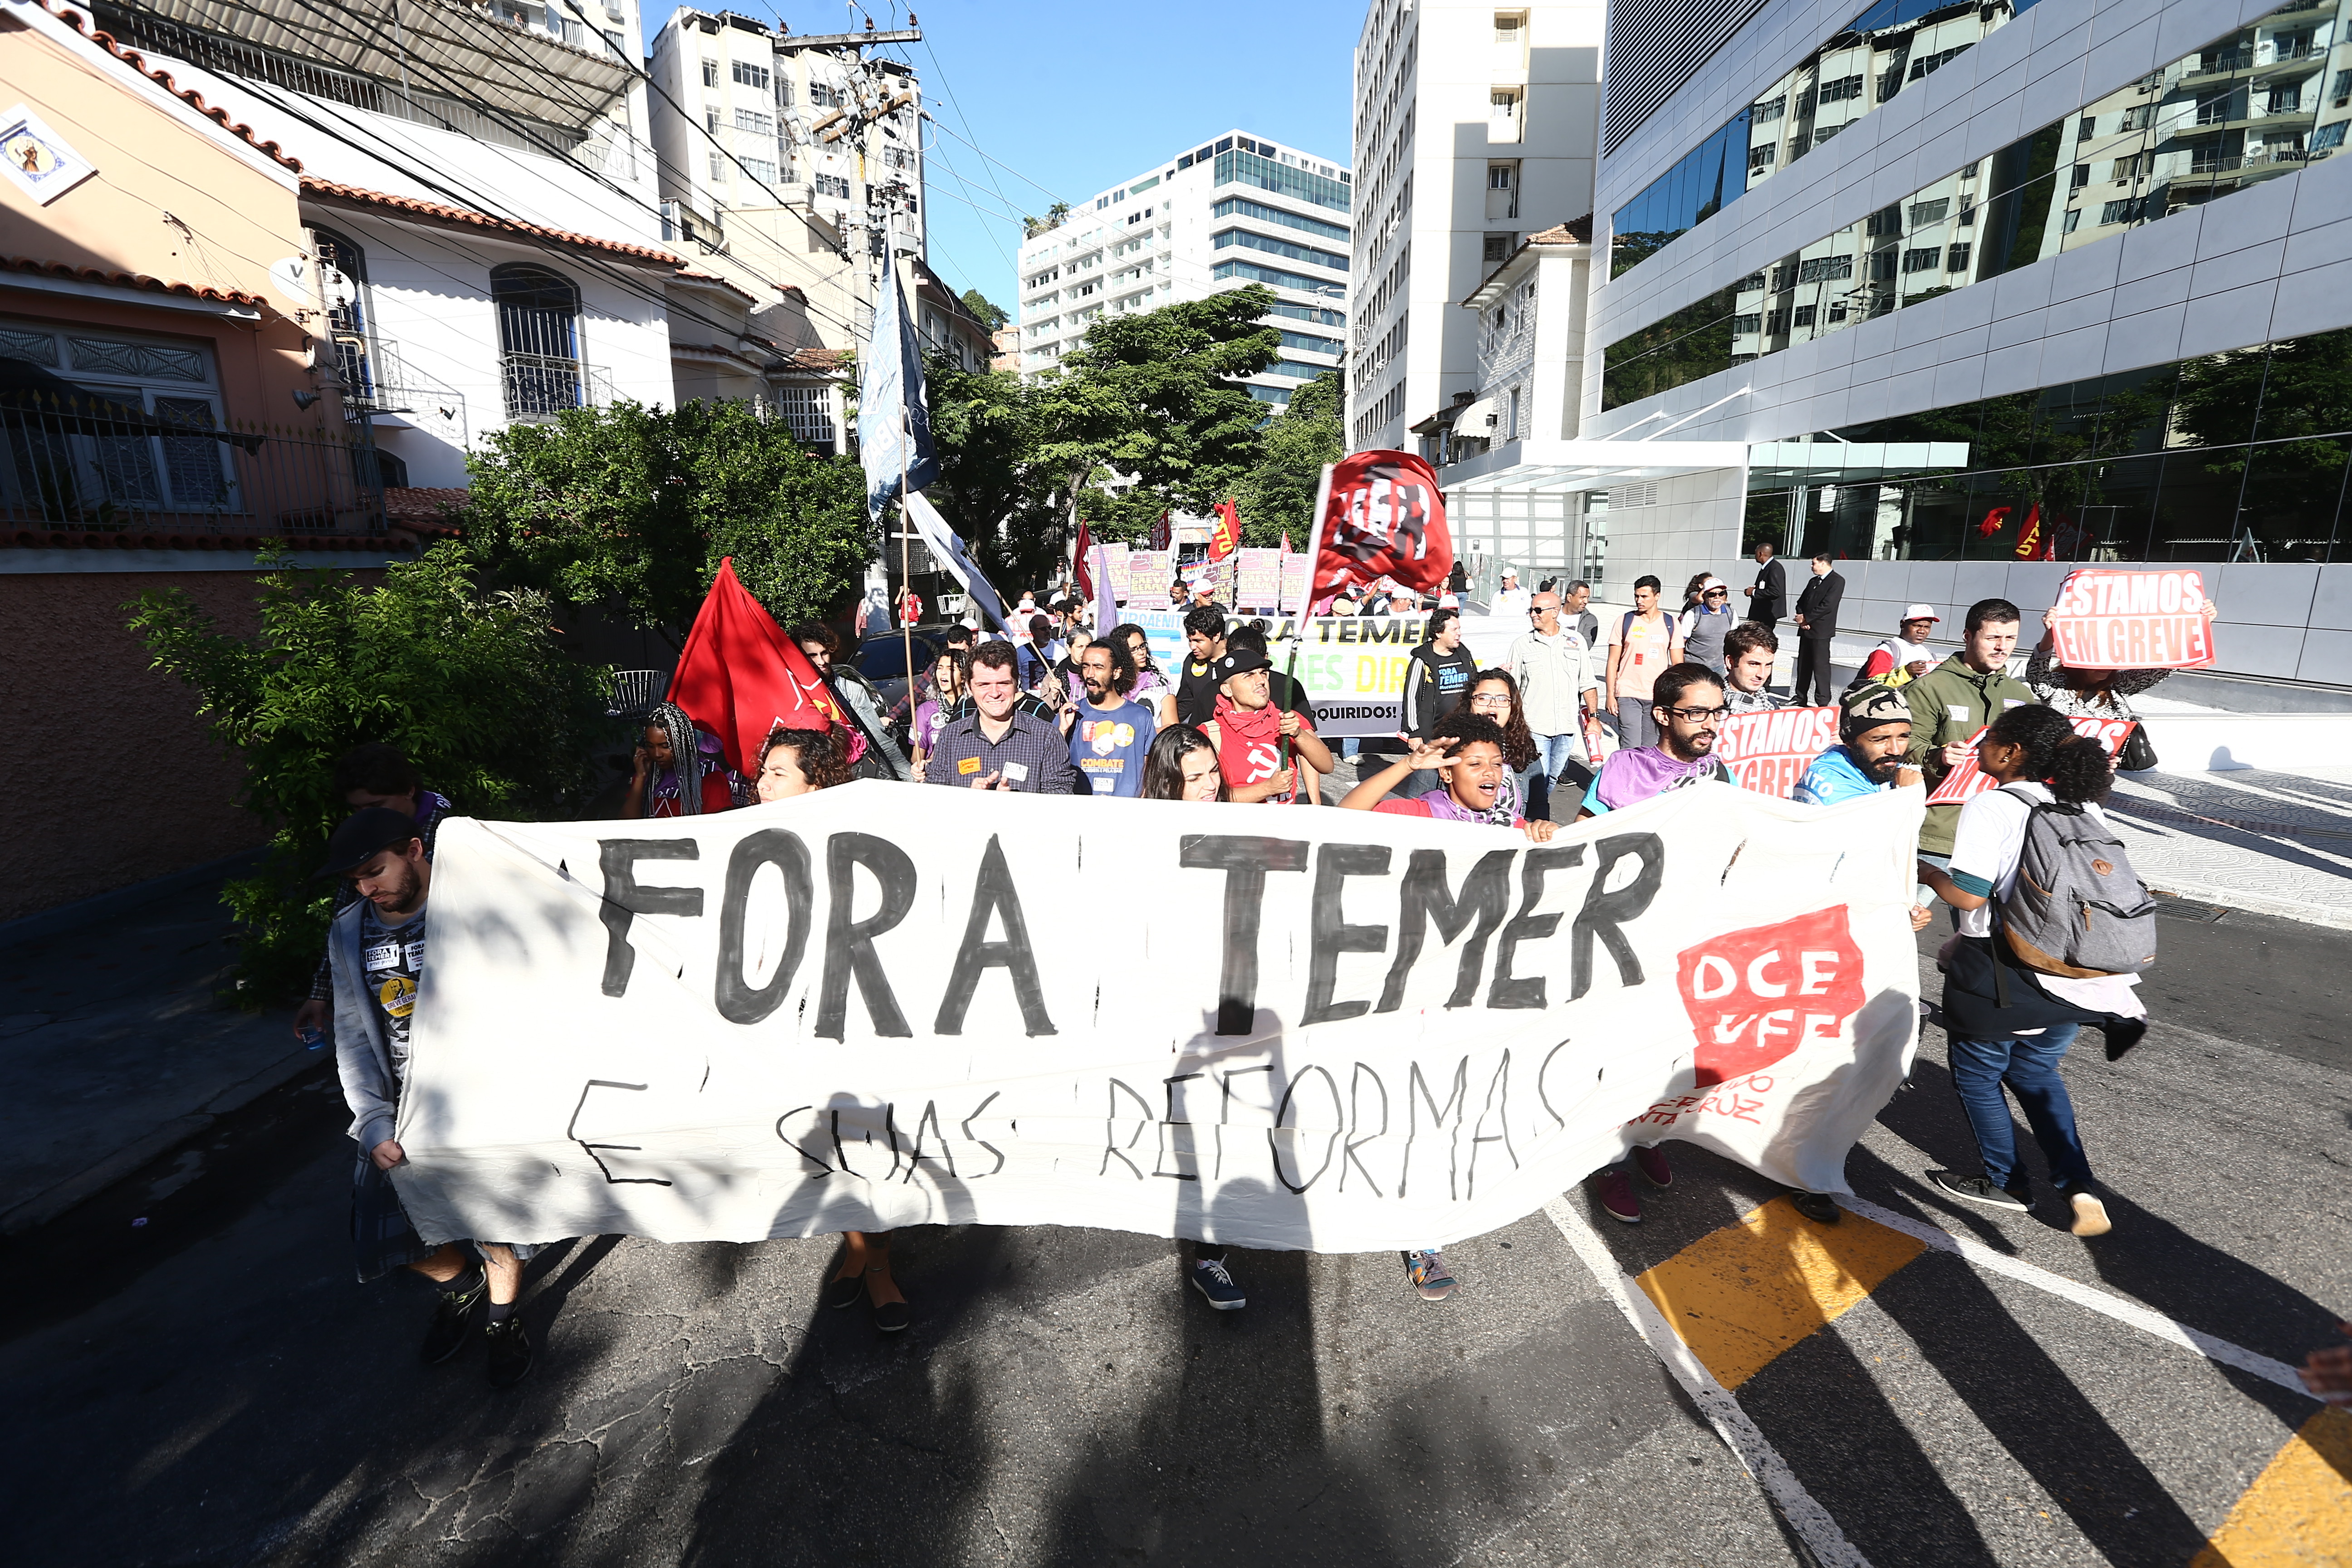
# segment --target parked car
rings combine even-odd
[[[886,710],[899,703],[907,691],[906,641],[902,633],[896,631],[870,634],[858,643],[852,661],[855,668],[881,694]],[[935,660],[944,646],[943,628],[919,629],[912,634],[916,668],[925,668]]]

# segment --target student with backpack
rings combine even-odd
[[[2135,988],[2157,950],[2153,904],[2096,801],[2112,786],[2112,769],[2102,746],[2075,733],[2065,717],[2043,705],[2010,709],[1996,719],[1980,742],[1978,765],[1997,785],[1969,801],[1960,813],[1948,871],[1922,858],[1918,877],[1959,911],[1959,931],[1939,952],[1950,1071],[1980,1151],[1981,1174],[1931,1169],[1927,1176],[1946,1194],[2013,1213],[2030,1211],[2033,1195],[2019,1161],[2004,1087],[2016,1097],[2050,1166],[2053,1183],[2072,1209],[2074,1235],[2098,1236],[2112,1228],[2082,1143],[2059,1063],[2084,1023],[2103,1027],[2110,1061],[2130,1048],[2146,1031],[2146,1010]]]

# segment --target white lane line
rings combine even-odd
[[[1647,1296],[1627,1276],[1588,1221],[1561,1197],[1546,1204],[1544,1211],[1626,1319],[1696,1404],[1722,1440],[1767,1494],[1822,1568],[1872,1568],[1868,1560],[1849,1542],[1830,1514],[1811,1497],[1780,1454],[1738,1403],[1674,1331]]]
[[[1840,1196],[1836,1201],[1850,1211],[1959,1257],[1983,1269],[2026,1284],[2139,1329],[2164,1341],[2308,1396],[2299,1375],[2287,1364],[2185,1325],[2147,1307],[1998,1251],[1971,1237],[1961,1237],[1858,1197]]]

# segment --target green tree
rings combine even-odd
[[[562,654],[546,595],[530,589],[487,589],[461,545],[441,543],[415,563],[390,565],[379,588],[344,573],[293,568],[278,558],[259,583],[259,626],[251,637],[226,633],[181,589],[149,592],[132,603],[129,623],[162,670],[190,685],[216,740],[243,761],[248,777],[239,803],[262,819],[271,835],[261,872],[230,884],[224,895],[241,924],[240,994],[252,1005],[268,1004],[306,984],[321,950],[332,889],[312,879],[331,830],[350,810],[331,787],[333,759],[363,741],[395,743],[469,816],[524,819],[577,813],[591,787],[590,748],[606,731],[610,673]]]
[[[1268,411],[1238,380],[1263,370],[1279,355],[1279,333],[1260,321],[1276,302],[1271,289],[1255,285],[1144,312],[1099,318],[1080,347],[1039,383],[1037,463],[1066,492],[1101,478],[1113,483],[1087,489],[1080,503],[1096,536],[1108,540],[1137,539],[1171,506],[1203,514],[1237,491],[1260,458]]]
[[[468,549],[502,579],[538,586],[573,605],[613,605],[639,626],[656,628],[678,647],[721,558],[731,555],[743,584],[782,622],[825,616],[856,591],[859,574],[873,553],[862,473],[854,459],[811,455],[781,421],[762,418],[745,401],[697,401],[668,410],[624,401],[610,407],[567,410],[551,423],[510,425],[468,460],[474,488],[465,520]]]
[[[1314,509],[1324,468],[1345,455],[1343,377],[1339,371],[1331,369],[1294,392],[1283,414],[1265,426],[1261,458],[1242,482],[1238,491],[1244,544],[1255,547],[1274,547],[1286,530],[1296,549],[1307,549],[1315,521]]]
[[[965,290],[961,297],[961,302],[993,332],[1004,327],[1010,320],[1008,312],[990,300],[976,287]]]

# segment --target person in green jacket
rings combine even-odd
[[[1962,650],[1900,689],[1910,711],[1912,725],[1908,761],[1922,767],[1930,794],[1964,758],[1968,742],[2008,709],[2038,701],[2032,690],[2008,673],[2008,663],[2018,643],[2021,616],[2016,605],[2003,598],[1979,600],[1966,614]],[[1928,806],[1918,842],[1919,857],[1941,868],[1949,862],[1960,805],[1950,804]]]

